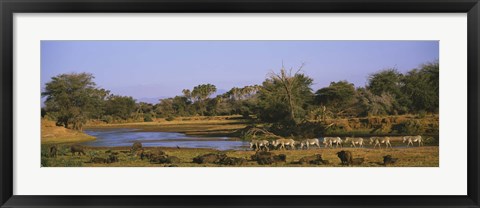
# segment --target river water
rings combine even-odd
[[[83,145],[92,146],[112,147],[123,146],[132,146],[133,143],[137,141],[142,143],[142,146],[149,147],[168,147],[191,148],[208,148],[220,150],[243,150],[248,148],[249,146],[248,142],[236,140],[234,138],[226,137],[201,137],[189,136],[182,133],[166,132],[150,132],[138,131],[137,129],[119,128],[117,129],[90,129],[83,131],[87,134],[96,137],[96,140],[83,143]]]

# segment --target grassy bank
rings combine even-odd
[[[77,131],[65,128],[61,126],[56,126],[54,121],[52,121],[45,119],[41,119],[41,144],[49,144],[72,143],[76,143],[89,141],[97,139],[96,138],[88,135],[80,131]]]
[[[267,166],[282,167],[296,167],[300,166],[317,167],[342,167],[336,153],[342,149],[325,149],[325,148],[305,150],[276,150],[271,152],[278,154],[286,154],[286,163],[280,163],[269,165],[259,165],[254,161],[250,161],[250,156],[256,153],[253,151],[217,151],[209,149],[190,149],[162,148],[146,147],[145,151],[152,151],[161,150],[170,156],[175,156],[179,158],[180,162],[173,165],[180,167],[222,167],[222,165],[210,164],[197,164],[192,162],[193,158],[197,156],[209,153],[224,153],[228,156],[233,157],[245,158],[249,161],[243,167],[263,167]],[[49,158],[47,155],[49,145],[45,145],[42,149],[42,165],[45,167],[165,167],[172,164],[153,164],[146,160],[141,160],[139,156],[136,156],[128,152],[131,147],[117,147],[113,148],[101,147],[88,147],[85,156],[72,156],[68,149],[68,146],[58,146],[60,155],[55,158]],[[399,158],[397,163],[388,167],[439,167],[439,146],[426,146],[424,147],[402,148],[387,149],[345,148],[342,150],[347,150],[352,152],[354,158],[364,158],[365,162],[357,167],[386,167],[381,164],[385,155],[391,155],[395,158]],[[300,158],[315,154],[322,154],[323,159],[331,161],[329,165],[301,165],[297,163]],[[99,164],[89,163],[90,157],[108,157],[106,151],[119,152],[119,162],[107,164]]]

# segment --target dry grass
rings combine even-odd
[[[127,151],[130,147],[117,147],[113,148],[95,147],[97,148],[89,147],[86,156],[72,156],[68,151],[68,146],[62,146],[58,148],[66,155],[62,155],[55,158],[42,157],[42,162],[45,161],[45,166],[62,167],[68,166],[107,167],[163,167],[170,164],[152,164],[147,160],[141,160],[140,158],[129,153],[122,153],[119,151]],[[399,158],[399,161],[394,165],[388,167],[439,167],[439,150],[438,146],[427,146],[425,147],[402,148],[386,149],[367,149],[361,148],[357,149],[349,148],[344,149],[352,152],[354,158],[360,157],[365,158],[364,164],[355,167],[386,167],[381,164],[385,155],[391,155],[395,158]],[[287,155],[287,162],[269,165],[275,167],[342,167],[336,153],[341,149],[330,149],[320,148],[322,149],[298,150],[291,150],[273,151],[274,153]],[[170,156],[175,156],[181,159],[181,163],[174,164],[179,167],[228,167],[214,164],[200,164],[192,163],[192,159],[197,156],[209,153],[217,153],[218,151],[207,149],[189,149],[159,148],[147,147],[145,151],[153,151],[157,149],[164,151]],[[116,151],[120,152],[119,157],[120,162],[108,164],[98,164],[88,163],[91,156],[105,157],[108,155],[107,150]],[[331,161],[331,165],[304,165],[296,164],[301,157],[314,155],[315,154],[322,154],[323,159]],[[249,160],[251,155],[256,153],[253,151],[223,151],[226,155],[233,157],[241,157]],[[259,165],[254,161],[249,161],[244,167],[267,167],[264,165]],[[48,147],[43,148],[47,151]]]

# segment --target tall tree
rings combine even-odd
[[[271,108],[279,110],[283,108],[287,110],[289,117],[289,119],[295,123],[299,122],[305,114],[305,106],[313,97],[311,87],[313,80],[307,76],[300,72],[303,67],[303,63],[295,72],[291,67],[288,71],[283,65],[279,73],[271,72],[266,81],[264,81],[260,96],[263,102],[263,106],[271,109],[263,109],[268,111],[273,109]],[[284,102],[286,104],[286,108],[282,107]],[[272,102],[269,105],[268,102]]]
[[[202,85],[195,86],[192,91],[191,94],[195,99],[195,104],[197,105],[201,115],[203,116],[207,109],[206,108],[206,102],[209,97],[217,91],[216,86],[211,84],[200,84]]]
[[[203,101],[210,97],[210,96],[217,91],[216,86],[211,84],[200,84],[202,85],[195,86],[192,91],[191,93],[196,99],[196,101]]]
[[[90,118],[102,113],[104,99],[108,96],[109,91],[97,87],[93,81],[94,77],[92,74],[84,73],[73,73],[69,74],[61,74],[52,78],[50,82],[46,83],[44,92],[42,92],[42,97],[46,97],[45,106],[46,111],[51,113],[57,119],[57,123],[62,125],[67,128],[78,130],[82,130],[83,126],[87,121]]]
[[[190,90],[188,89],[183,89],[182,92],[185,98],[186,98],[190,101],[192,101],[192,94]]]

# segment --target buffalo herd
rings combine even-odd
[[[284,154],[277,154],[269,150],[274,149],[294,149],[298,145],[300,149],[312,147],[321,148],[319,139],[308,139],[298,142],[292,139],[278,139],[271,142],[266,140],[251,140],[250,147],[256,150],[255,154],[250,156],[250,158],[230,157],[221,152],[199,155],[193,158],[191,162],[198,164],[211,164],[231,166],[241,166],[246,165],[249,161],[253,161],[260,165],[269,165],[281,163],[286,163],[288,157]],[[106,164],[119,162],[119,154],[124,154],[136,157],[142,160],[146,160],[152,164],[171,164],[165,167],[174,167],[181,162],[180,158],[167,155],[164,151],[156,149],[148,151],[143,148],[141,142],[134,142],[129,151],[115,151],[109,150],[105,151],[107,157],[93,156],[85,163],[104,163]],[[352,147],[363,147],[365,141],[361,138],[348,137],[344,140],[338,137],[324,137],[323,142],[325,148],[333,148],[333,146],[338,146],[343,147],[343,144],[351,144]],[[364,158],[354,158],[351,151],[343,150],[336,153],[341,165],[346,166],[356,166],[364,164]],[[321,154],[314,154],[316,155],[302,157],[298,161],[292,162],[292,164],[311,165],[327,165],[331,162],[323,159]],[[386,137],[370,137],[369,142],[374,145],[372,148],[381,147],[381,144],[385,144],[386,148],[391,147],[390,138]],[[69,149],[72,156],[81,156],[86,155],[86,147],[76,144],[70,146]],[[423,143],[421,136],[405,136],[402,141],[409,146],[418,143],[420,147]],[[381,164],[385,166],[395,164],[399,158],[394,158],[390,155],[385,155]],[[52,158],[57,157],[59,150],[55,144],[49,147],[47,156]]]

